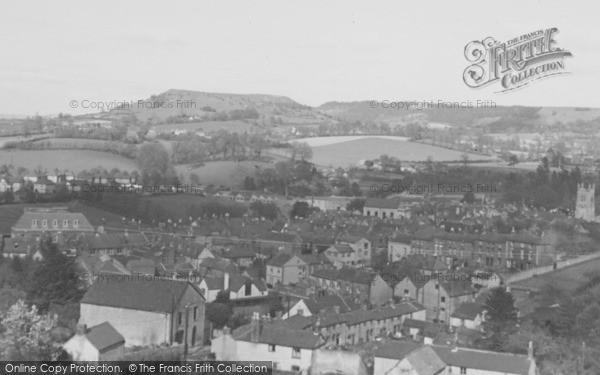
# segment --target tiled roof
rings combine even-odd
[[[467,302],[462,302],[458,308],[450,316],[461,319],[474,320],[477,316],[477,315],[481,314],[483,310],[483,306],[475,303]]]
[[[532,361],[525,355],[478,350],[465,348],[458,348],[453,351],[451,347],[433,345],[432,348],[441,359],[448,365],[492,372],[525,375],[529,374]]]
[[[98,233],[93,234],[88,234],[81,238],[80,243],[92,250],[103,249],[118,249],[124,247],[123,239],[121,236],[114,234]]]
[[[434,350],[428,346],[424,346],[411,352],[406,356],[406,360],[410,363],[417,374],[422,375],[433,375],[440,374],[441,371],[446,368],[446,364],[442,361]]]
[[[312,298],[310,299],[305,299],[304,302],[311,314],[316,314],[320,311],[324,309],[328,309],[332,310],[335,306],[339,307],[341,313],[344,313],[350,311],[350,309],[342,298],[336,295],[327,295],[325,296]]]
[[[270,323],[262,323],[262,328],[257,342],[266,344],[305,349],[316,349],[324,344],[324,340],[320,334],[316,334],[309,330],[302,330],[290,328],[283,325],[277,325]],[[236,340],[247,341],[251,341],[251,335],[253,327],[251,323],[235,329],[232,335]]]
[[[308,265],[320,265],[331,264],[331,261],[324,254],[320,253],[321,254],[305,254],[298,256]]]
[[[145,311],[169,313],[173,311],[174,306],[179,300],[187,289],[191,287],[200,295],[200,291],[191,282],[162,279],[155,279],[149,280],[135,276],[128,278],[123,278],[119,280],[109,279],[94,283],[85,294],[81,303],[88,304],[106,306]]]
[[[287,263],[294,256],[286,253],[278,253],[274,258],[270,259],[267,263],[267,265],[279,267],[281,267]]]
[[[21,254],[30,255],[34,253],[41,248],[39,238],[28,237],[24,238],[16,237],[4,238],[4,245],[3,252],[6,254]]]
[[[374,353],[375,357],[401,360],[402,359],[412,352],[422,347],[422,344],[416,342],[410,341],[406,341],[398,342],[390,341],[380,346]]]
[[[370,198],[366,200],[364,207],[369,208],[378,208],[391,209],[395,209],[399,208],[399,201],[394,199],[384,199],[374,198]]]
[[[119,344],[124,344],[125,340],[123,336],[108,322],[104,322],[96,326],[89,328],[89,331],[85,335],[88,341],[101,353],[105,350]]]
[[[348,244],[338,244],[334,245],[330,248],[334,248],[338,253],[353,253],[356,251]]]

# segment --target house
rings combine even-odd
[[[386,343],[377,348],[374,354],[374,375],[392,374],[431,375],[461,374],[486,375],[537,375],[537,367],[533,354],[533,349],[531,341],[527,355],[482,350],[460,347],[454,345],[426,345],[409,341],[397,341]]]
[[[212,276],[221,277],[226,273],[238,273],[238,267],[230,261],[226,259],[218,258],[211,258],[209,257],[202,260],[199,264],[198,270],[200,274],[205,276],[208,275]]]
[[[204,277],[198,285],[200,290],[205,297],[207,302],[213,302],[217,297],[220,292],[226,292],[230,300],[239,300],[260,297],[264,297],[268,295],[268,290],[264,280],[256,279],[250,277],[234,273],[233,274],[225,273],[222,277],[208,276]]]
[[[118,260],[104,254],[91,255],[87,254],[83,254],[77,257],[77,264],[79,269],[83,271],[82,276],[83,280],[89,285],[91,285],[97,280],[103,280],[112,277],[128,277],[133,273],[123,264]],[[151,275],[155,275],[153,271]]]
[[[263,252],[263,248],[273,248],[277,250],[281,250],[289,253],[293,253],[301,250],[302,246],[302,240],[300,236],[296,234],[292,233],[284,233],[272,231],[266,233],[259,236],[254,241],[259,244],[261,248],[258,252]]]
[[[251,323],[240,327],[232,332],[227,328],[223,330],[223,335],[212,340],[211,345],[211,352],[215,354],[216,360],[223,361],[255,361],[259,359],[263,361],[269,361],[273,363],[273,369],[297,373],[308,374],[313,363],[316,351],[326,343],[321,335],[310,330],[293,329],[274,321],[270,321],[269,318],[260,318],[259,313],[254,313]]]
[[[124,353],[125,338],[109,323],[105,322],[88,329],[85,325],[78,325],[76,334],[67,341],[62,346],[66,353],[68,353],[72,361],[78,362],[81,361],[108,361],[115,360]]]
[[[299,255],[300,259],[306,263],[308,271],[308,274],[312,274],[315,270],[324,269],[328,269],[333,266],[331,262],[327,256],[321,253],[317,254],[303,254]]]
[[[11,229],[11,233],[12,237],[16,237],[35,236],[39,237],[45,234],[49,234],[53,242],[60,243],[67,237],[82,234],[95,232],[94,228],[83,214],[78,212],[70,212],[67,208],[59,207],[49,208],[27,207],[24,212]]]
[[[126,245],[123,238],[119,235],[115,234],[109,234],[96,232],[95,234],[87,233],[79,238],[78,253],[86,252],[92,255],[99,254],[113,255],[118,254],[123,254]]]
[[[218,249],[218,248],[211,250],[211,252],[222,258],[227,259],[238,266],[246,268],[251,266],[257,254],[251,248],[244,246],[234,246]]]
[[[477,290],[472,284],[468,276],[456,273],[452,274],[448,273],[432,279],[423,286],[423,304],[427,309],[427,320],[441,323],[450,324],[450,313],[456,310],[461,303],[468,302],[473,302]]]
[[[418,343],[409,341],[403,342],[394,342],[393,341],[384,344],[377,349],[374,354],[373,375],[438,375],[445,374],[446,365],[432,348]]]
[[[358,236],[345,235],[339,238],[339,243],[344,244],[348,244],[355,250],[356,264],[361,265],[370,265],[372,256],[372,245],[371,241],[367,238]]]
[[[299,301],[295,303],[287,313],[283,315],[283,319],[293,316],[297,314],[303,316],[312,316],[327,311],[336,311],[339,313],[344,313],[361,307],[352,303],[349,303],[338,295],[324,295],[316,297],[300,299]]]
[[[476,330],[480,330],[484,315],[484,307],[479,304],[471,302],[463,302],[454,311],[450,316],[450,327],[464,327]]]
[[[289,327],[317,331],[324,337],[329,346],[354,345],[373,341],[377,338],[385,338],[390,335],[400,332],[405,319],[412,319],[425,320],[425,307],[417,303],[407,302],[369,310],[363,308],[344,313],[338,308],[311,316],[294,315],[284,321]]]
[[[205,313],[205,300],[197,286],[188,281],[182,281],[133,276],[101,280],[90,286],[80,303],[80,323],[92,326],[108,322],[124,337],[126,346],[143,346],[167,344],[182,344],[186,338],[189,345],[194,346],[203,344]]]
[[[370,198],[367,199],[363,208],[363,215],[366,216],[380,218],[398,219],[402,217],[410,218],[410,211],[401,205],[401,202],[397,199],[390,199]]]
[[[393,289],[380,275],[366,269],[343,268],[338,270],[337,269],[329,270],[325,269],[316,271],[310,275],[310,279],[314,281],[318,287],[337,293],[344,297],[350,297],[357,299],[361,302],[368,302],[372,304],[380,304],[389,301],[393,295]]]
[[[39,178],[33,185],[33,190],[35,193],[42,194],[54,194],[57,190],[57,185],[56,183],[51,181],[47,178]]]
[[[324,253],[331,262],[336,268],[348,267],[352,267],[356,265],[357,259],[357,254],[354,248],[348,244],[335,244],[328,248]]]
[[[448,373],[453,374],[495,375],[538,375],[537,366],[533,354],[533,347],[530,341],[527,355],[508,353],[503,353],[459,347],[455,347],[432,345],[431,347],[436,353],[439,358],[446,364]]]
[[[410,239],[404,238],[395,238],[388,241],[388,247],[387,251],[388,257],[387,257],[389,262],[393,262],[398,261],[404,257],[406,257],[412,254],[411,249]]]
[[[298,283],[302,279],[307,276],[307,264],[298,256],[285,253],[281,253],[276,256],[267,262],[266,269],[266,280],[267,284],[272,285],[281,284],[285,285]]]
[[[41,259],[41,242],[39,237],[23,238],[14,238],[4,238],[3,253],[2,255],[7,258],[12,258],[16,257],[23,258],[29,256],[36,258]]]

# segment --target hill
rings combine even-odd
[[[184,90],[176,90],[172,89],[139,102],[134,103],[128,108],[114,109],[106,113],[104,117],[113,119],[130,115],[134,115],[143,122],[150,120],[156,124],[167,122],[177,122],[176,119],[199,119],[209,121],[248,120],[273,120],[282,124],[299,122],[320,123],[324,118],[311,108],[300,104],[287,97],[261,94],[236,94],[214,93]]]

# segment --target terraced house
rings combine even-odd
[[[372,341],[377,337],[386,337],[392,333],[400,332],[404,320],[408,318],[424,321],[426,316],[424,307],[418,303],[408,302],[376,309],[368,310],[363,309],[342,313],[338,310],[309,316],[304,316],[297,314],[284,321],[291,328],[317,331],[324,337],[327,343],[334,346],[343,345],[354,345]]]
[[[346,297],[351,297],[363,303],[377,304],[381,304],[390,300],[393,295],[393,288],[377,274],[371,271],[365,269],[343,268],[338,270],[334,269],[330,270],[326,269],[317,270],[310,275],[310,279],[317,284],[318,287],[332,291]]]

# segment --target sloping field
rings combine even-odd
[[[249,132],[252,126],[245,122],[237,120],[230,121],[210,121],[200,122],[182,123],[158,125],[154,126],[153,129],[158,132],[171,132],[176,130],[180,130],[193,132],[198,131],[202,131],[206,133],[213,132],[217,132],[220,130],[225,130],[232,133],[236,132],[239,133]]]
[[[301,139],[297,141],[312,142],[313,154],[312,162],[317,165],[324,166],[345,167],[357,165],[360,161],[367,159],[377,159],[383,154],[400,159],[402,161],[425,161],[430,155],[434,161],[460,161],[463,153],[459,151],[446,149],[439,147],[411,142],[402,137],[384,136],[343,136],[339,137],[324,137]],[[471,154],[469,160],[473,161],[480,160],[492,160],[492,157]],[[277,150],[273,152],[285,152],[285,150]]]
[[[212,162],[206,162],[204,166],[190,169],[190,166],[175,166],[177,173],[188,177],[190,173],[194,173],[198,175],[200,179],[200,184],[206,186],[211,184],[217,186],[221,185],[230,187],[239,188],[246,176],[254,176],[259,169],[272,167],[272,164],[254,161],[243,161],[239,162],[231,161],[214,161]]]
[[[106,152],[83,150],[0,150],[0,164],[11,164],[17,167],[24,167],[30,170],[34,170],[39,166],[49,171],[53,171],[57,168],[61,171],[68,171],[77,173],[83,170],[88,170],[99,166],[109,170],[113,168],[119,168],[120,170],[133,171],[138,169],[134,161],[118,155]]]

